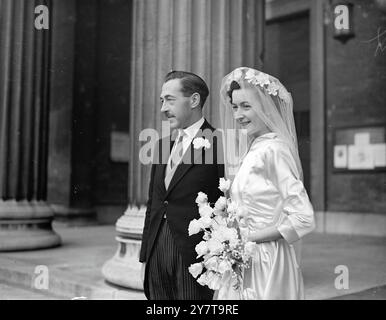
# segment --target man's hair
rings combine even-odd
[[[209,90],[207,85],[203,79],[197,75],[193,73],[182,71],[170,71],[165,77],[164,83],[168,82],[168,81],[176,79],[180,79],[181,85],[181,90],[186,97],[191,96],[195,93],[198,93],[200,96],[200,107],[203,108],[209,94]]]

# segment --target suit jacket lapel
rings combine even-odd
[[[205,120],[204,124],[202,126],[195,137],[192,141],[189,147],[184,155],[180,165],[178,165],[170,183],[167,192],[167,196],[178,183],[195,163],[203,163],[198,161],[198,159],[203,156],[203,149],[205,148],[194,149],[193,144],[194,139],[198,138],[203,136],[202,131],[210,127],[209,123]]]

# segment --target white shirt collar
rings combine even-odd
[[[205,121],[205,120],[202,116],[202,118],[187,128],[186,128],[182,130],[185,134],[190,140],[193,140],[204,123]],[[181,132],[178,133],[181,134]]]

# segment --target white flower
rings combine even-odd
[[[211,239],[210,232],[207,231],[204,233],[203,240],[207,241]]]
[[[215,204],[214,210],[215,209],[217,211],[224,211],[226,208],[227,203],[227,199],[224,197],[220,197]]]
[[[255,80],[256,79],[257,84],[258,84],[262,87],[266,86],[264,85],[269,85],[270,83],[269,75],[262,72],[261,72],[256,76]]]
[[[230,249],[235,249],[238,245],[240,241],[238,238],[237,234],[236,232],[236,236],[229,239],[229,245]]]
[[[212,223],[212,220],[210,216],[205,216],[201,217],[198,221],[198,222],[204,230],[205,229],[206,229],[210,227]]]
[[[219,290],[221,285],[221,276],[216,273],[211,272],[208,278],[208,287],[212,290]]]
[[[246,74],[245,77],[246,80],[251,80],[255,78],[256,78],[255,72],[251,69],[249,69]]]
[[[197,264],[192,264],[188,269],[191,275],[195,278],[196,278],[201,274],[203,270],[203,266],[202,263],[195,263]]]
[[[214,231],[213,232],[216,232],[221,226],[226,227],[227,223],[225,218],[221,216],[216,216],[212,219],[212,223],[211,227],[212,227]],[[212,237],[213,237],[213,233],[212,232]]]
[[[238,242],[238,234],[236,229],[232,228],[226,228],[224,235],[225,239],[231,242]]]
[[[253,242],[247,242],[244,247],[244,251],[246,255],[251,256],[253,255],[257,247],[257,244]]]
[[[203,273],[197,280],[198,283],[202,286],[204,286],[208,284],[208,277],[207,273]]]
[[[257,300],[257,296],[256,291],[250,288],[248,288],[243,291],[243,296],[244,300]]]
[[[220,178],[219,185],[219,189],[223,192],[225,193],[226,192],[230,189],[231,183],[231,181],[229,180],[223,179],[225,178]]]
[[[233,75],[233,79],[232,81],[240,82],[241,78],[242,78],[243,74],[242,70],[239,68],[235,70],[234,69]]]
[[[214,209],[208,204],[206,204],[199,207],[199,213],[201,217],[207,217],[211,218],[214,211]]]
[[[271,82],[267,89],[268,94],[275,96],[277,96],[279,88],[280,88],[276,83],[272,82],[272,84]]]
[[[231,271],[232,270],[232,266],[230,262],[226,260],[222,260],[219,265],[218,268],[218,272],[222,274],[223,274],[227,271]]]
[[[230,202],[228,205],[228,206],[227,210],[230,215],[232,215],[236,214],[237,208],[238,210],[238,205],[234,202]]]
[[[208,253],[208,245],[206,241],[201,241],[200,243],[196,245],[195,249],[198,255],[197,258],[199,258],[204,255]]]
[[[188,228],[189,236],[191,236],[199,233],[203,227],[201,223],[197,220],[195,219],[191,221]]]
[[[216,271],[217,271],[218,267],[218,258],[214,256],[214,257],[209,258],[205,263],[204,261],[204,264],[207,270]]]
[[[201,192],[199,192],[197,197],[195,201],[199,206],[207,204],[208,198],[208,197],[205,193]]]
[[[199,138],[195,138],[193,141],[194,148],[197,149],[204,148],[205,150],[210,148],[211,146],[210,142],[206,138],[198,137]]]
[[[237,231],[236,229],[227,227],[226,225],[220,225],[219,227],[212,232],[212,239],[213,239],[220,242],[221,243],[225,241],[228,241],[233,243],[233,244],[239,241]]]
[[[207,243],[207,248],[209,251],[211,255],[215,255],[221,253],[224,247],[224,245],[218,240],[214,238],[211,238]]]
[[[212,229],[214,229],[213,233],[212,231],[212,239],[215,239],[219,241],[219,242],[223,242],[227,240],[225,236],[225,234],[227,229],[226,222],[224,226],[224,224],[220,225],[217,225],[217,227]],[[211,225],[214,226],[214,224]]]

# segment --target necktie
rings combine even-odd
[[[183,143],[182,143],[184,136],[185,135],[183,131],[181,131],[174,145],[167,165],[165,177],[165,182],[168,187],[168,183],[169,184],[174,172],[175,167],[178,165],[182,158],[184,153],[183,150]]]
[[[182,142],[184,137],[184,133],[182,131],[179,135],[178,139],[176,141],[171,154],[169,163],[170,167],[171,172],[177,164],[181,161],[183,154],[183,144]]]

